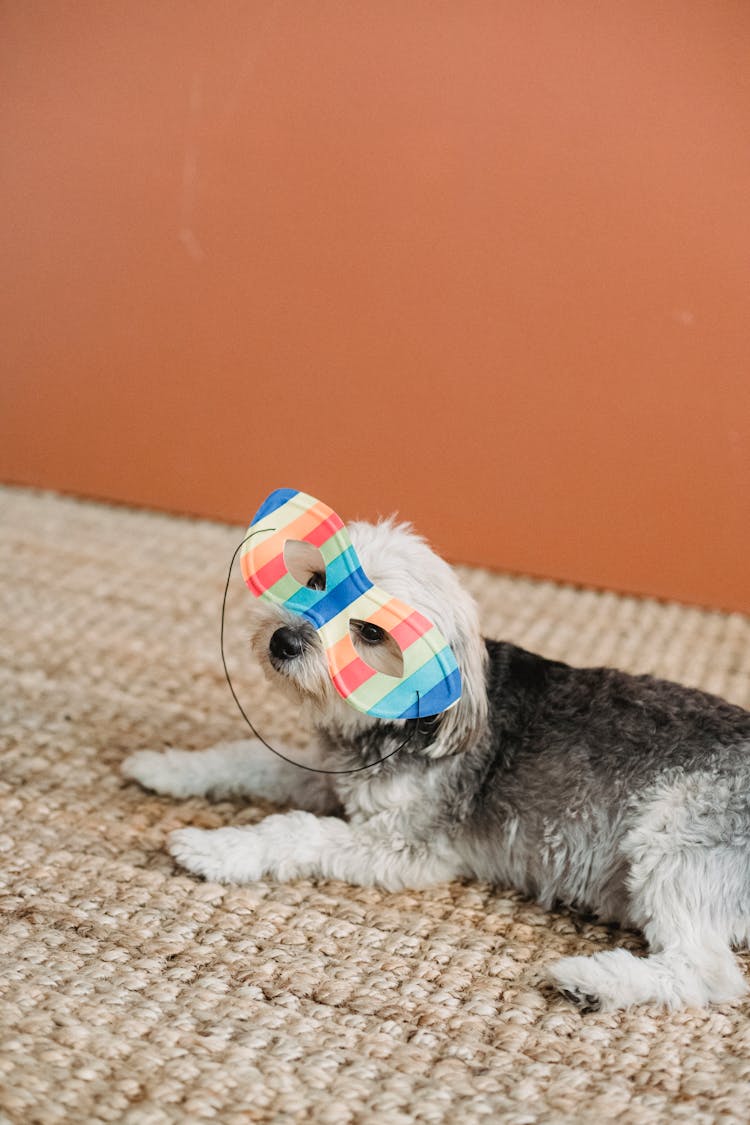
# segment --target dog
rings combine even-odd
[[[611,668],[578,668],[525,651],[511,643],[483,639],[475,604],[452,569],[408,525],[389,520],[348,525],[353,545],[370,580],[435,622],[453,649],[462,677],[463,692],[457,705],[431,720],[385,721],[356,711],[342,700],[332,685],[319,637],[311,624],[283,607],[249,599],[253,649],[264,668],[304,709],[317,734],[316,748],[300,759],[308,766],[357,773],[313,773],[278,760],[257,740],[223,744],[204,751],[139,751],[125,761],[124,774],[147,788],[169,796],[247,796],[293,806],[293,811],[266,816],[258,825],[205,830],[190,827],[172,833],[168,847],[182,867],[211,881],[230,882],[334,878],[393,891],[470,877],[533,896],[545,909],[563,905],[644,933],[650,950],[641,958],[622,948],[559,960],[548,971],[552,983],[582,1010],[612,1010],[647,1002],[674,1008],[734,1000],[747,988],[731,947],[747,946],[750,935],[750,712],[709,694],[645,675],[634,676]],[[372,666],[387,671],[399,654],[392,638],[374,626],[352,626],[356,645]],[[324,581],[318,552],[313,547],[293,564],[312,588]]]

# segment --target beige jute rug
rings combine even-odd
[[[222,675],[218,649],[218,615],[226,568],[242,529],[83,502],[19,489],[0,489],[2,609],[0,833],[2,908],[0,944],[0,1118],[13,1123],[118,1122],[148,1125],[177,1122],[463,1123],[468,1122],[747,1122],[750,1118],[750,1003],[671,1014],[648,1008],[625,1013],[580,1015],[539,982],[544,965],[560,956],[626,945],[638,951],[641,941],[568,914],[548,914],[504,888],[458,882],[419,893],[388,894],[333,882],[231,887],[202,882],[178,870],[164,848],[168,831],[180,826],[252,823],[270,810],[262,805],[159,799],[120,779],[122,758],[138,748],[203,747],[244,733]],[[485,631],[576,664],[608,663],[683,680],[750,706],[750,623],[747,618],[465,570],[463,576],[480,602]],[[305,745],[292,710],[272,693],[244,654],[241,590],[231,602],[228,655],[247,705],[263,731]]]

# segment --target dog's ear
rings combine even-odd
[[[428,752],[431,757],[440,757],[462,751],[472,745],[486,726],[488,710],[486,681],[487,649],[479,629],[475,608],[472,601],[472,613],[467,615],[467,631],[456,637],[451,638],[451,646],[462,677],[462,693],[458,703],[443,714],[436,737]]]

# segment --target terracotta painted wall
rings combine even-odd
[[[292,484],[316,493],[348,516],[402,510],[452,559],[750,611],[750,6],[742,0],[573,0],[569,3],[495,0],[247,0],[79,0],[69,3],[6,0],[0,11],[2,298],[2,479],[243,522],[271,487]]]

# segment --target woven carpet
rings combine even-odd
[[[650,1007],[625,1013],[581,1015],[540,983],[543,966],[561,956],[625,945],[639,951],[640,939],[568,914],[547,914],[511,891],[470,883],[443,884],[428,892],[391,894],[331,882],[231,887],[201,882],[178,869],[164,849],[166,836],[175,827],[251,823],[269,812],[268,806],[162,799],[120,779],[119,764],[133,750],[174,745],[197,749],[245,733],[223,678],[218,651],[218,615],[226,568],[242,529],[77,501],[19,489],[0,489],[2,601],[0,840],[3,909],[0,937],[0,1118],[21,1125],[100,1121],[160,1125],[173,1122],[447,1122],[747,1122],[750,1118],[750,1003],[669,1014]],[[610,663],[682,680],[750,706],[750,622],[742,617],[466,570],[463,575],[480,603],[486,632],[576,664]],[[243,698],[264,733],[305,745],[292,710],[272,692],[245,657],[241,589],[230,603],[229,657]]]

